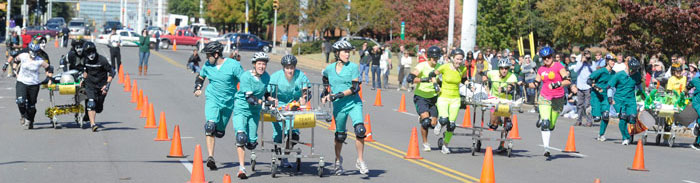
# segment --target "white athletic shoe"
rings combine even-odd
[[[629,145],[630,141],[627,139],[626,139],[622,141],[622,145]]]
[[[606,141],[606,138],[602,135],[600,135],[597,139],[596,137],[597,140],[602,142]]]
[[[449,148],[448,149],[447,145],[443,145],[441,151],[443,154],[450,154],[451,152]]]
[[[429,143],[424,143],[423,146],[423,151],[428,152],[432,150]]]
[[[442,127],[440,123],[438,122],[434,128],[434,134],[436,135],[440,135],[441,130],[441,126]]]
[[[343,159],[341,156],[339,159],[335,161],[334,166],[334,174],[337,175],[342,175],[344,172],[342,165]]]
[[[369,170],[365,162],[363,161],[361,161],[357,160],[356,163],[356,168],[358,168],[359,172],[364,175],[365,173],[366,175],[369,171]]]

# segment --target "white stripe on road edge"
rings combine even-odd
[[[180,159],[181,164],[190,172],[191,175],[192,172],[192,166],[193,166],[191,162],[186,159]]]
[[[401,113],[416,117],[419,115],[411,113],[405,112],[399,112]],[[392,109],[397,112],[398,112],[398,109]]]
[[[583,154],[577,153],[568,153],[566,154],[571,154],[581,157],[586,157],[588,156]],[[548,149],[554,150],[562,152],[562,150],[557,148],[552,147],[548,147]],[[545,147],[541,144],[539,146],[541,147]]]
[[[195,137],[181,137],[181,139],[193,139]]]
[[[690,183],[697,183],[697,182],[686,180],[682,180],[683,182]]]

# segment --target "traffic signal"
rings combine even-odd
[[[78,3],[80,2],[76,3],[76,10],[79,11],[80,11],[80,3]]]
[[[150,16],[151,10],[149,9],[147,9],[147,16]]]
[[[278,9],[279,7],[279,0],[273,0],[273,9]]]

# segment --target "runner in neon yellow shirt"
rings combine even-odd
[[[516,86],[517,81],[517,77],[510,70],[511,66],[511,62],[506,59],[501,59],[498,63],[498,70],[489,71],[484,79],[488,81],[490,89],[490,95],[497,97],[501,99],[507,99],[512,100],[513,98],[514,89]],[[512,123],[510,117],[501,117],[495,115],[495,111],[491,111],[490,115],[490,119],[489,128],[496,130],[502,123],[504,127],[504,131],[502,131],[502,136],[507,136],[507,134],[512,128]],[[497,152],[503,152],[507,149],[504,148],[504,141],[501,141],[497,150]]]
[[[438,135],[441,131],[441,126],[446,126],[446,131],[443,135],[443,145],[440,150],[444,154],[449,154],[450,152],[448,145],[453,135],[453,133],[456,127],[456,120],[461,104],[461,100],[459,92],[459,85],[467,80],[468,74],[466,71],[466,67],[463,65],[465,53],[460,49],[455,49],[450,55],[451,63],[447,63],[438,67],[435,71],[436,75],[441,75],[442,77],[441,83],[442,85],[438,92],[439,94],[436,105],[438,110],[438,123],[433,131]]]
[[[427,51],[428,61],[418,63],[412,72],[407,77],[407,81],[409,81],[416,84],[413,100],[416,110],[419,115],[419,122],[421,125],[421,132],[423,143],[423,151],[431,151],[431,147],[427,140],[428,130],[435,127],[437,123],[438,110],[436,105],[437,99],[437,93],[435,90],[435,86],[433,82],[436,76],[434,71],[437,64],[437,60],[442,54],[440,49],[436,46],[430,46]]]

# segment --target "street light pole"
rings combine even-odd
[[[274,17],[273,34],[273,48],[276,48],[276,37],[277,21],[277,9],[274,9]]]
[[[9,32],[10,26],[9,28],[10,22],[10,18],[11,10],[12,0],[8,0],[8,3],[6,9],[7,10],[6,15],[6,28],[5,35],[6,39],[4,40],[9,40]]]
[[[455,5],[455,0],[450,0],[449,3],[449,12],[448,31],[448,35],[447,48],[450,49],[451,49],[453,43],[454,25],[454,19],[455,9],[454,11]]]
[[[250,1],[246,0],[245,15],[245,31],[243,32],[248,33],[248,29],[249,30],[248,28],[249,14],[249,2]]]

